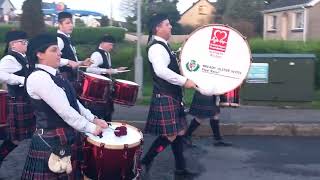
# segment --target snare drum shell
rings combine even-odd
[[[237,88],[224,94],[220,96],[220,100],[219,105],[222,107],[239,107],[240,105],[240,87]]]
[[[0,90],[0,125],[2,125],[6,124],[7,118],[7,104],[8,92],[5,90]]]
[[[84,73],[82,88],[82,92],[80,96],[81,99],[92,101],[101,102],[105,102],[109,100],[111,95],[111,89],[112,81],[107,78],[105,79],[100,79],[96,77],[88,75],[90,73]],[[101,76],[99,75],[94,75],[97,76]]]
[[[131,106],[135,105],[139,89],[139,87],[138,85],[126,83],[124,80],[124,82],[120,80],[115,80],[114,84],[113,85],[114,89],[113,96],[113,102],[118,104],[123,105]]]

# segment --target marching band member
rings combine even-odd
[[[36,64],[34,71],[30,74],[26,80],[26,89],[35,112],[36,118],[36,127],[37,129],[33,135],[23,172],[22,179],[32,180],[33,179],[45,180],[50,179],[81,179],[80,167],[76,165],[77,158],[74,153],[74,146],[78,132],[88,132],[97,135],[101,133],[103,128],[107,128],[107,123],[103,120],[97,118],[76,99],[75,91],[68,81],[57,74],[57,69],[60,63],[61,53],[57,44],[57,40],[56,36],[48,34],[42,34],[31,39],[28,48],[28,57],[31,64]],[[52,151],[60,148],[65,151],[59,151],[61,156],[71,151],[72,173],[67,174],[68,170],[62,169],[67,172],[57,173],[50,168],[49,170],[48,160]]]
[[[119,71],[127,69],[127,67],[121,67],[114,69],[112,69],[112,63],[110,53],[113,49],[114,45],[116,41],[113,37],[109,35],[104,35],[100,40],[99,45],[95,52],[92,53],[90,58],[92,63],[87,69],[86,71],[91,73],[98,74],[106,74],[110,75],[119,73]]]
[[[7,122],[8,126],[6,130],[6,138],[0,147],[0,167],[5,157],[14,149],[15,149],[20,141],[31,137],[35,129],[35,118],[33,110],[30,103],[29,98],[24,88],[24,82],[25,78],[29,72],[27,64],[26,53],[28,41],[27,40],[27,34],[22,31],[9,31],[6,35],[5,39],[6,43],[5,56],[1,59],[0,64],[0,82],[8,83],[7,84],[9,96],[8,105],[8,115]]]
[[[72,14],[71,14],[67,12],[60,12],[58,15],[58,24],[57,37],[59,49],[60,49],[62,53],[60,66],[61,66],[59,69],[64,78],[68,79],[71,83],[72,83],[77,80],[77,73],[78,73],[76,68],[83,65],[87,65],[91,64],[89,58],[83,61],[78,61],[78,57],[77,56],[75,47],[72,41],[71,40],[71,36],[73,29],[73,19]]]
[[[158,14],[151,17],[149,24],[149,40],[147,49],[149,62],[151,69],[153,80],[153,93],[150,107],[147,121],[145,129],[145,133],[152,134],[158,136],[145,155],[141,162],[143,168],[147,176],[152,163],[155,157],[169,145],[171,144],[172,149],[175,159],[175,174],[191,177],[196,176],[197,174],[186,169],[186,164],[183,152],[183,146],[182,137],[185,132],[187,125],[185,117],[184,109],[181,103],[182,101],[182,91],[181,87],[190,88],[196,88],[196,84],[192,81],[180,75],[179,67],[177,63],[175,55],[172,52],[167,42],[171,35],[171,31],[172,27],[167,16],[162,14]]]
[[[96,74],[108,74],[108,78],[109,77],[113,74],[117,74],[120,70],[124,70],[128,67],[120,67],[116,69],[112,69],[111,66],[111,58],[110,53],[112,50],[115,43],[115,39],[112,36],[108,35],[104,35],[100,40],[99,45],[96,51],[92,53],[90,58],[92,63],[86,70],[88,72]],[[99,117],[103,118],[105,120],[110,122],[112,119],[112,115],[114,111],[114,105],[112,100],[110,96],[107,102],[103,103],[87,102],[85,101],[83,102],[86,106],[89,109],[95,114]]]
[[[217,106],[217,96],[213,95],[214,96],[209,96],[203,95],[197,91],[194,94],[192,102],[189,113],[190,114],[194,116],[194,119],[192,120],[184,137],[184,141],[187,145],[192,146],[192,144],[191,137],[193,132],[194,132],[204,119],[209,119],[210,121],[210,125],[213,133],[214,141],[214,146],[232,146],[232,144],[228,142],[223,141],[222,137],[220,133],[219,118],[220,108],[218,104]]]

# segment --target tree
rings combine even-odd
[[[156,13],[160,13],[167,14],[173,27],[173,33],[177,33],[181,31],[181,27],[178,23],[180,16],[176,6],[177,2],[177,0],[164,0],[160,1],[160,0],[155,1],[149,0],[142,0],[142,6],[141,10],[142,18],[142,23],[143,29],[146,33],[147,31],[147,24],[152,14]],[[130,24],[135,24],[137,11],[137,0],[122,0],[122,2],[120,6],[121,11],[123,12],[126,17],[126,21]],[[130,30],[136,31],[135,26],[130,26],[135,28],[132,28],[134,29],[128,28],[130,32]]]
[[[217,10],[215,21],[219,23],[228,24],[234,27],[247,36],[254,36],[257,34],[261,34],[262,32],[262,16],[261,12],[265,6],[265,1],[261,0],[218,0],[216,4]],[[249,29],[247,25],[251,26],[251,32],[249,32],[250,28]]]
[[[99,22],[100,22],[101,27],[104,27],[109,25],[109,20],[108,16],[102,16],[102,17]]]
[[[23,2],[22,10],[23,12],[21,18],[20,28],[25,31],[28,35],[29,37],[33,37],[38,34],[43,32],[46,30],[44,20],[44,15],[42,11],[42,0],[27,0]]]

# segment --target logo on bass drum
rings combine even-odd
[[[195,71],[199,70],[200,66],[195,60],[190,60],[186,65],[187,70],[191,72],[195,72]]]
[[[210,40],[209,49],[211,56],[220,56],[224,55],[225,52],[227,47],[229,35],[229,30],[220,29],[216,28],[213,28],[212,31],[211,39]]]

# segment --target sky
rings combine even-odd
[[[124,20],[124,17],[122,17],[120,9],[120,4],[121,0],[43,0],[43,2],[55,2],[57,3],[62,2],[66,4],[69,8],[81,10],[87,10],[99,12],[110,17],[110,10],[112,6],[112,17],[117,20]],[[179,0],[178,5],[177,3],[177,8],[181,13],[188,9],[193,3],[194,2],[199,1],[197,0]],[[21,9],[22,3],[23,5],[24,0],[11,0],[12,4],[14,5],[16,9]],[[216,0],[208,0],[212,2]]]

